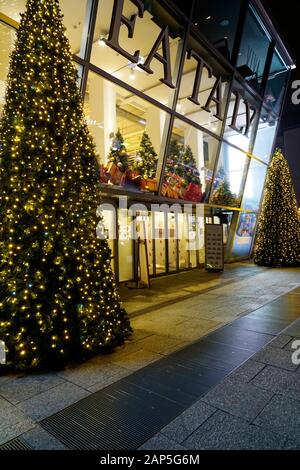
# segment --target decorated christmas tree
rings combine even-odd
[[[59,366],[71,359],[82,359],[121,344],[131,331],[127,314],[120,304],[111,267],[111,254],[106,240],[96,238],[97,217],[95,212],[100,201],[95,151],[83,114],[83,108],[77,85],[77,75],[63,25],[58,0],[29,0],[18,31],[16,46],[11,58],[6,97],[0,132],[0,339],[6,343],[7,369],[18,369]]]
[[[141,176],[145,179],[151,179],[155,178],[157,166],[158,157],[153,146],[150,138],[147,132],[144,132],[141,140],[140,147],[137,158],[134,163],[134,169],[138,171]]]
[[[124,139],[121,132],[120,133],[120,129],[118,129],[113,140],[108,159],[109,162],[116,164],[116,165],[122,173],[123,172],[127,171],[128,167],[128,156],[125,145],[124,144]]]
[[[276,150],[269,168],[266,183],[264,197],[261,214],[259,218],[258,234],[255,248],[254,259],[257,264],[265,266],[291,266],[299,264],[300,260],[300,223],[297,211],[297,204],[293,185],[288,164],[280,150]]]
[[[169,147],[167,165],[167,171],[182,178],[183,183],[186,187],[191,183],[198,185],[200,185],[200,179],[199,172],[197,168],[196,160],[191,148],[189,145],[185,145],[181,143],[176,140],[172,140]]]
[[[239,207],[240,203],[240,201],[236,194],[233,193],[230,189],[230,185],[226,177],[219,182],[219,183],[217,187],[214,191],[212,195],[211,201],[213,204],[234,207]]]

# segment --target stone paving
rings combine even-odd
[[[134,334],[131,340],[110,355],[96,357],[83,364],[71,366],[62,371],[36,374],[17,374],[0,377],[0,445],[18,436],[24,436],[34,448],[62,448],[61,444],[41,429],[37,422],[95,392],[189,344],[237,318],[266,304],[300,285],[299,269],[282,269],[267,270],[245,262],[227,267],[226,273],[217,275],[198,270],[156,280],[149,291],[129,291],[124,294],[124,304],[132,318]],[[238,371],[226,381],[226,390],[238,400],[241,395],[245,395],[240,404],[232,403],[229,398],[221,403],[217,392],[213,391],[200,401],[202,406],[195,415],[195,419],[189,424],[191,432],[180,442],[169,434],[161,432],[158,438],[164,442],[171,439],[174,446],[192,447],[195,437],[208,427],[204,434],[209,436],[215,428],[237,429],[239,422],[246,435],[251,434],[250,426],[260,426],[259,419],[276,423],[276,416],[272,416],[268,405],[273,398],[276,406],[280,407],[280,393],[268,388],[270,383],[276,382],[276,386],[289,391],[284,398],[294,403],[298,385],[292,386],[293,379],[286,376],[276,381],[274,367],[288,374],[297,374],[288,361],[290,341],[298,330],[295,328],[278,339],[276,344],[263,351],[246,368],[246,372]],[[267,447],[279,437],[269,430],[265,438]],[[247,408],[257,390],[257,405],[251,415]],[[296,435],[290,437],[289,443],[279,444],[293,446]],[[297,418],[298,410],[296,406],[293,414]],[[291,413],[293,407],[291,403],[287,413]],[[241,438],[237,433],[237,446]],[[253,425],[254,414],[257,421]],[[215,426],[215,420],[221,424]]]
[[[300,450],[300,366],[293,365],[291,358],[292,350],[291,345],[297,337],[293,337],[288,334],[292,331],[300,337],[300,319],[291,326],[264,348],[212,389],[197,402],[143,445],[141,449],[146,450],[207,450],[242,450],[279,449]]]

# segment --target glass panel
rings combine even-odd
[[[177,269],[177,241],[178,237],[177,220],[177,214],[173,213],[168,213],[168,247],[169,267],[169,271],[176,271]]]
[[[238,69],[242,76],[259,92],[263,75],[270,42],[269,36],[266,31],[254,10],[250,6],[247,16],[240,50],[237,63]]]
[[[174,2],[182,12],[189,17],[191,10],[192,10],[193,0],[185,0],[184,2],[181,0],[172,0],[173,4]],[[144,0],[144,3],[147,3],[148,0]]]
[[[82,0],[78,1],[70,0],[60,0],[59,4],[63,15],[64,14],[63,23],[66,28],[66,33],[71,45],[71,50],[73,54],[84,56],[85,43],[87,34],[87,28],[89,24],[89,17],[87,14],[88,0]],[[20,23],[20,14],[24,13],[27,0],[16,0],[12,1],[0,0],[0,12]],[[84,44],[82,44],[82,38],[84,35]]]
[[[195,9],[193,17],[193,22],[199,29],[220,52],[229,60],[230,60],[234,43],[241,5],[241,0],[228,0],[224,1],[216,0],[211,0],[207,2],[195,2]]]
[[[226,124],[224,135],[224,139],[243,150],[247,152],[250,150],[251,139],[259,114],[257,108],[257,104],[250,94],[245,91],[243,86],[241,86],[238,82],[234,82],[230,98],[227,115]]]
[[[142,232],[141,232],[143,237],[145,232],[146,237],[147,251],[148,257],[148,261],[149,273],[151,277],[153,274],[153,239],[152,218],[152,213],[147,211],[148,212],[139,212],[137,216],[137,227],[141,221],[144,225],[145,223],[144,228],[141,228]]]
[[[262,160],[267,163],[269,163],[278,125],[278,118],[263,107],[261,114],[253,152],[253,156],[254,155]]]
[[[133,243],[132,238],[130,235],[130,230],[132,219],[129,215],[127,209],[120,209],[118,212],[118,226],[119,236],[118,240],[119,258],[119,281],[122,282],[134,279],[134,262]]]
[[[16,34],[15,29],[12,28],[0,22],[0,41],[1,45],[0,56],[0,116],[5,102],[6,82],[7,76],[9,69],[10,55],[13,51]]]
[[[213,185],[213,191],[210,199],[210,203],[220,205],[234,207],[238,207],[240,206],[244,182],[249,158],[243,153],[235,148],[223,143],[221,149],[217,170]]]
[[[193,53],[190,58],[188,52],[186,56],[177,105],[177,112],[184,115],[192,121],[218,135],[221,131],[228,91],[228,83],[225,81],[218,81],[218,77],[225,71],[213,71],[204,65],[202,71],[201,77],[197,86],[197,73],[201,67],[201,58],[209,62],[209,57],[206,58],[208,52],[203,50],[196,39],[190,36],[188,47],[188,51],[192,49]]]
[[[188,232],[189,248],[189,268],[193,268],[197,267],[197,234],[198,228],[196,222],[196,216],[194,215],[188,215],[188,226],[189,234]]]
[[[286,66],[281,59],[277,52],[275,50],[272,61],[269,75],[264,99],[264,103],[270,107],[276,114],[280,114],[282,102],[284,97],[285,89],[286,84],[288,76],[288,71]]]
[[[173,17],[172,24],[168,24],[163,18],[164,10],[160,6],[160,18],[155,12],[151,13],[147,8],[152,9],[152,2],[146,2],[143,18],[139,18],[137,6],[130,0],[124,0],[123,16],[129,19],[136,15],[135,24],[133,30],[133,37],[129,38],[129,31],[124,24],[120,27],[120,32],[116,32],[119,41],[118,50],[113,49],[107,40],[111,25],[114,1],[110,0],[101,0],[99,4],[91,60],[93,64],[126,83],[128,83],[161,103],[168,105],[169,101],[173,96],[174,90],[160,80],[165,80],[176,84],[175,69],[182,50],[180,49],[182,27]],[[162,30],[166,25],[170,26],[168,39],[164,45],[170,53],[170,70],[171,80],[167,80],[164,71],[164,66],[161,61],[154,57],[146,71],[141,68],[148,65],[147,59]],[[161,57],[163,53],[163,44],[161,40],[157,52]],[[139,52],[137,64],[133,57],[136,51]],[[134,101],[135,96],[128,94],[128,99]],[[170,16],[164,15],[169,20]]]
[[[199,264],[204,264],[205,262],[205,235],[204,237],[205,231],[205,221],[203,215],[202,217],[198,217],[196,218],[197,228],[198,251]]]
[[[112,264],[113,272],[115,273],[115,223],[115,212],[111,210],[102,210],[101,215],[102,213],[103,220],[104,232],[105,232],[108,245],[111,251],[112,257],[112,261],[111,266]]]
[[[169,116],[165,112],[136,96],[132,100],[126,90],[104,79],[98,75],[90,73],[88,78],[87,91],[85,98],[85,111],[88,124],[95,141],[100,167],[100,179],[103,184],[111,184],[124,187],[130,191],[144,191],[156,192],[158,184],[156,173],[158,167],[162,162],[164,149],[162,144],[165,127],[169,125]]]
[[[256,211],[258,211],[259,207],[265,180],[267,170],[267,166],[252,159],[251,160],[247,176],[247,178],[242,206],[245,209]]]
[[[187,214],[178,214],[178,218],[179,238],[179,269],[185,269],[189,268],[189,262],[188,239],[188,231]]]
[[[176,118],[173,127],[171,141],[169,146],[163,187],[161,192],[164,196],[176,199],[182,199],[195,202],[204,202],[207,198],[210,190],[214,165],[219,143],[218,140],[203,132]]]
[[[166,213],[162,212],[153,212],[151,216],[154,216],[154,227],[155,233],[154,231],[155,241],[155,255],[156,271],[156,275],[166,273],[166,239],[167,235],[166,230]]]
[[[237,231],[235,236],[232,254],[233,258],[245,258],[249,257],[253,239],[255,232],[256,223],[256,219],[257,215],[254,213],[247,213],[241,212],[240,214]]]

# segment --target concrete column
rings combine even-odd
[[[115,87],[112,83],[105,80],[98,76],[93,76],[89,81],[89,127],[93,135],[96,146],[96,149],[100,163],[105,163],[110,150],[112,139],[111,140],[112,134],[116,132],[117,123],[116,114],[116,92]]]

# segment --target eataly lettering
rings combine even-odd
[[[167,25],[160,32],[155,42],[144,63],[140,63],[140,50],[137,50],[132,54],[122,48],[119,42],[120,32],[122,26],[126,26],[128,33],[128,38],[133,38],[137,18],[144,18],[144,5],[141,0],[129,0],[137,7],[137,12],[128,19],[123,13],[125,0],[114,0],[112,18],[108,38],[106,42],[107,45],[149,74],[154,74],[151,65],[154,59],[158,60],[163,66],[164,76],[159,80],[170,88],[175,88],[172,77],[169,30]],[[209,78],[213,78],[213,70],[201,57],[195,50],[191,49],[187,51],[187,60],[194,59],[197,64],[192,94],[188,99],[193,103],[200,106],[199,97],[202,76],[205,68]],[[223,113],[222,76],[216,77],[216,79],[206,102],[201,108],[211,114],[211,108],[215,108],[214,116],[221,121],[223,120]],[[241,97],[237,92],[232,119],[230,127],[240,133],[248,134],[252,123],[256,113],[256,110],[250,106],[247,100],[244,100],[246,108],[245,118],[246,122],[244,127],[237,128],[237,120],[239,112]],[[251,109],[253,113],[251,116]]]

